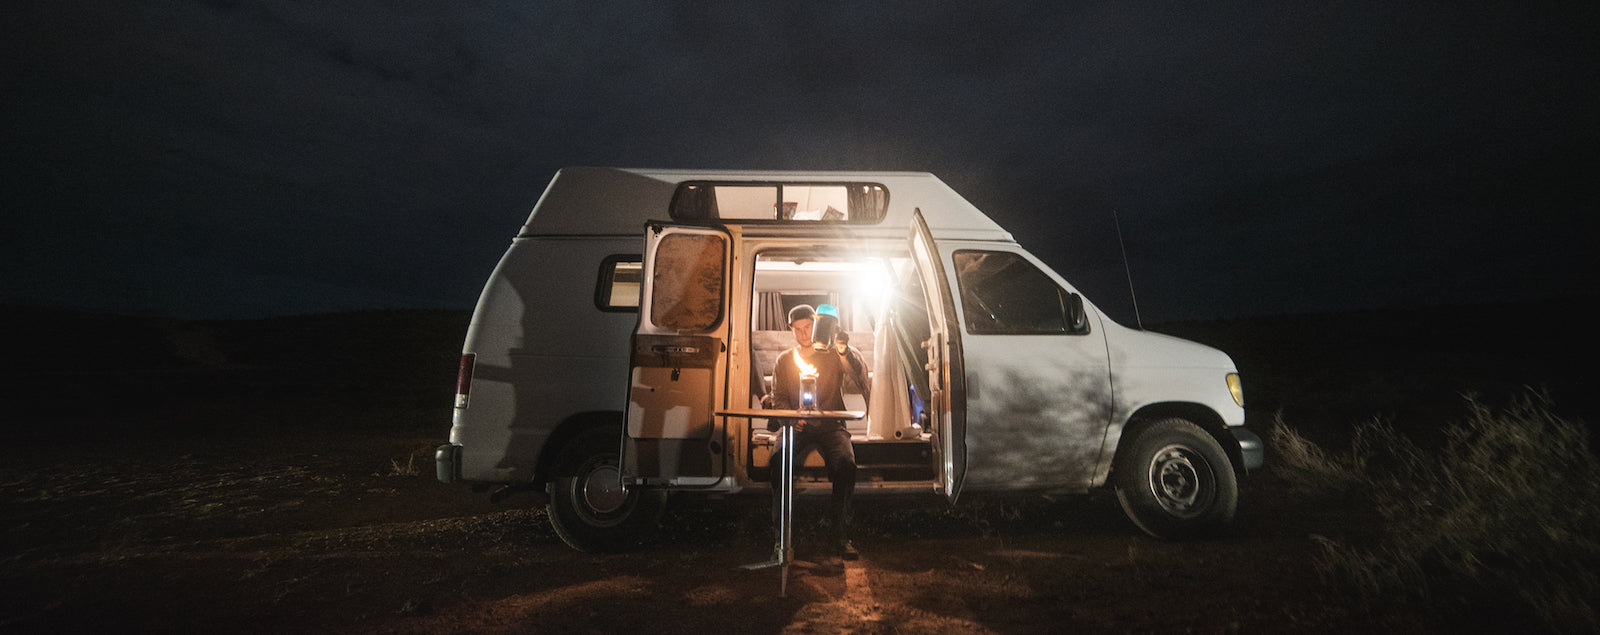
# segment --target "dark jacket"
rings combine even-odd
[[[870,394],[871,388],[868,373],[864,359],[860,351],[853,346],[847,345],[843,357],[847,364],[847,369],[844,387],[851,392],[861,394],[870,403]]]

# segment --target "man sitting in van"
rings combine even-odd
[[[788,320],[797,345],[779,355],[774,365],[773,406],[779,409],[800,409],[805,404],[817,410],[845,410],[842,389],[849,363],[831,346],[814,347],[812,339],[816,311],[809,305],[799,305],[789,311]],[[835,419],[800,421],[795,427],[795,464],[800,465],[811,451],[816,450],[824,460],[832,487],[830,506],[831,522],[838,554],[845,559],[854,560],[859,556],[849,539],[850,501],[854,488],[857,468],[850,435],[843,420]],[[802,374],[815,377],[814,403],[802,404]],[[775,500],[781,490],[781,469],[772,469]],[[783,448],[775,446],[773,465],[778,464]]]

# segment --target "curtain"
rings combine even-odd
[[[758,313],[756,322],[758,330],[773,331],[783,331],[788,329],[780,292],[760,292],[758,298]]]
[[[716,200],[714,186],[703,184],[688,184],[679,188],[671,205],[671,216],[677,220],[702,220],[715,219],[719,217]]]
[[[846,188],[849,209],[848,213],[852,222],[860,222],[873,223],[882,220],[886,209],[888,192],[881,187],[853,185]]]

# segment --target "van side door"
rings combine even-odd
[[[967,412],[963,363],[963,341],[950,291],[951,287],[938,247],[919,209],[913,215],[910,243],[912,258],[923,289],[930,329],[929,338],[921,344],[927,354],[926,372],[929,394],[926,406],[934,436],[934,450],[937,455],[941,487],[953,504],[964,486],[967,469],[967,447],[966,442]]]
[[[968,484],[987,489],[1046,489],[1087,487],[1096,466],[1113,408],[1112,386],[1105,339],[1096,310],[1048,268],[1016,244],[948,241],[938,246],[950,265],[960,310],[966,378]]]
[[[730,237],[726,231],[712,227],[651,224],[647,228],[638,324],[632,338],[626,427],[622,451],[623,483],[630,485],[703,487],[715,484],[725,472],[724,457],[725,433],[719,417],[712,416],[726,385],[729,290]]]

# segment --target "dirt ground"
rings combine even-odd
[[[766,493],[718,500],[675,497],[656,543],[629,553],[591,556],[567,548],[526,496],[491,505],[487,496],[433,480],[431,450],[444,440],[465,312],[403,312],[206,323],[53,312],[0,312],[10,354],[0,373],[0,423],[12,436],[0,458],[0,632],[541,632],[611,633],[936,632],[1515,632],[1459,598],[1435,597],[1426,605],[1362,601],[1319,575],[1314,564],[1324,538],[1356,543],[1375,532],[1364,502],[1304,499],[1267,471],[1245,478],[1233,531],[1212,541],[1177,543],[1146,538],[1105,498],[965,499],[954,509],[940,498],[862,498],[857,505],[857,562],[817,561],[822,497],[800,497],[799,558],[781,598],[778,571],[739,568],[770,557]],[[1507,395],[1511,387],[1548,385],[1565,404],[1588,404],[1594,367],[1567,345],[1584,324],[1549,329],[1549,343],[1477,339],[1469,357],[1453,344],[1482,329],[1462,316],[1495,316],[1493,310],[1417,316],[1356,316],[1192,325],[1172,332],[1230,350],[1248,380],[1252,424],[1261,430],[1278,413],[1316,441],[1336,448],[1349,426],[1375,413],[1422,432],[1459,413],[1461,390]],[[1581,313],[1533,307],[1523,313],[1561,316]]]
[[[480,494],[432,480],[430,451],[438,439],[362,433],[320,439],[249,437],[63,447],[56,453],[11,453],[0,472],[4,565],[0,570],[0,631],[69,631],[598,632],[1173,632],[1431,630],[1423,614],[1401,606],[1371,607],[1321,583],[1311,564],[1317,536],[1360,531],[1360,521],[1334,510],[1299,505],[1266,475],[1246,482],[1238,522],[1230,536],[1206,542],[1169,543],[1142,536],[1109,501],[1097,498],[973,500],[953,509],[939,498],[863,498],[859,513],[859,562],[819,561],[809,553],[820,530],[822,497],[801,497],[798,557],[783,598],[777,570],[740,570],[769,556],[766,497],[675,498],[658,543],[630,553],[594,556],[570,550],[554,535],[543,513],[514,498],[496,506]]]

